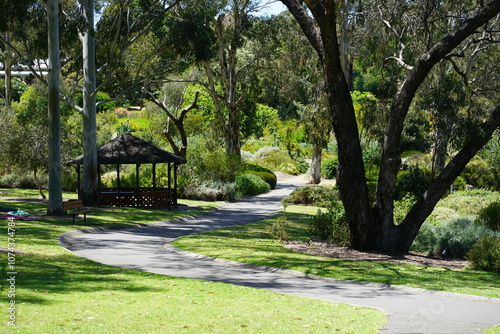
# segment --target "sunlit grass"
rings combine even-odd
[[[179,248],[204,255],[247,263],[295,270],[313,275],[342,279],[398,285],[500,298],[500,276],[494,273],[464,270],[459,271],[441,268],[397,263],[347,260],[322,257],[296,252],[273,240],[269,234],[265,232],[267,227],[274,221],[276,217],[259,222],[180,238],[174,241],[173,245]],[[287,230],[291,240],[307,239],[307,224],[304,220],[317,213],[317,207],[289,206],[286,211],[287,221]]]
[[[9,327],[9,333],[131,333],[140,331],[146,333],[206,333],[211,332],[234,333],[302,333],[306,332],[323,333],[331,332],[364,333],[377,333],[387,320],[385,314],[376,310],[287,295],[227,284],[164,276],[103,265],[80,257],[65,250],[56,243],[57,236],[70,231],[101,226],[112,226],[151,223],[198,214],[214,207],[214,203],[191,201],[180,201],[193,209],[182,211],[150,210],[123,208],[115,208],[95,211],[88,215],[86,224],[79,218],[74,225],[71,218],[51,218],[38,221],[15,221],[16,250],[23,253],[15,254],[16,286],[16,327]],[[11,193],[0,196],[0,206],[24,210],[36,215],[44,215],[47,204],[35,202],[6,201],[4,197],[39,197],[34,191],[2,189]],[[7,323],[7,280],[7,254],[0,254],[0,262],[3,296],[0,302],[3,326]],[[7,248],[7,220],[0,220],[0,248]],[[67,199],[72,194],[63,194]]]

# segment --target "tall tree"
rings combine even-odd
[[[97,136],[96,117],[96,96],[97,92],[95,56],[94,7],[94,0],[80,0],[81,8],[85,21],[85,26],[79,30],[79,37],[82,43],[83,57],[83,107],[82,111],[83,121],[83,146],[84,156],[82,178],[81,198],[85,204],[98,204],[98,174],[97,145],[96,140]]]
[[[49,126],[48,147],[49,164],[48,168],[49,180],[49,201],[47,214],[60,214],[64,213],[62,205],[62,190],[61,167],[61,133],[60,110],[60,64],[59,27],[59,7],[58,0],[46,0],[45,4],[47,9],[48,35],[49,74],[48,79],[48,122]]]
[[[26,62],[28,57],[22,57],[18,49],[22,49],[24,55],[38,56],[43,53],[46,59],[47,47],[46,48],[47,38],[45,33],[46,29],[46,25],[41,24],[46,22],[46,15],[43,6],[35,0],[20,0],[16,1],[0,0],[0,8],[2,8],[2,14],[0,18],[0,60],[3,62],[5,74],[5,87],[4,100],[7,107],[11,105],[12,97],[12,67],[20,61]],[[44,50],[40,49],[43,44]]]
[[[404,122],[410,106],[418,89],[433,67],[437,63],[449,54],[467,38],[500,13],[500,0],[495,0],[485,4],[479,4],[477,11],[464,16],[459,22],[453,20],[453,25],[441,39],[432,41],[416,58],[414,66],[406,66],[407,71],[392,101],[388,125],[384,137],[383,152],[376,197],[376,206],[372,207],[367,188],[356,119],[348,83],[343,72],[338,34],[339,12],[338,2],[333,0],[306,0],[307,10],[296,0],[282,0],[300,25],[304,33],[315,49],[322,63],[333,126],[338,145],[339,164],[337,181],[351,232],[351,246],[356,249],[381,250],[391,252],[407,252],[425,219],[432,211],[438,201],[477,151],[487,143],[493,132],[500,124],[500,106],[496,107],[485,122],[481,125],[481,132],[467,142],[462,149],[432,183],[424,194],[412,208],[402,223],[397,226],[394,222],[394,202],[396,177],[401,165],[401,156],[400,145]],[[398,61],[407,65],[402,57],[398,57]]]

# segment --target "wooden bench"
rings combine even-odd
[[[66,211],[71,210],[75,210],[76,208],[76,211],[71,211],[66,213],[73,216],[73,224],[75,221],[75,217],[81,214],[85,215],[84,216],[84,222],[86,222],[86,213],[92,212],[92,210],[86,209],[83,208],[83,205],[82,200],[69,200],[65,202],[63,202],[63,209]]]

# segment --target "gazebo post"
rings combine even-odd
[[[80,165],[76,164],[75,167],[77,174],[77,189],[78,199],[80,199],[81,189],[81,178],[80,169]]]
[[[177,174],[178,164],[176,163],[174,163],[174,206],[177,207]]]
[[[153,163],[152,166],[152,170],[153,178],[152,183],[153,181],[153,188],[156,189],[156,163]]]
[[[172,193],[173,191],[171,185],[171,164],[169,161],[168,166],[168,206],[169,210],[171,208],[172,198]]]
[[[118,164],[116,165],[117,169],[117,184],[118,192],[120,192],[121,185],[120,182],[120,164]]]
[[[98,164],[98,189],[101,188],[102,188],[102,180],[101,176],[102,174],[101,170],[101,166],[102,165]]]
[[[139,170],[140,164],[136,164],[136,187],[138,192],[139,190],[140,181],[139,178]]]

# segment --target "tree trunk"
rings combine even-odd
[[[446,161],[448,144],[450,137],[450,129],[446,128],[447,129],[440,128],[438,127],[435,132],[435,137],[436,137],[434,146],[433,151],[433,162],[432,169],[435,174],[439,174],[440,171],[444,169],[446,165]]]
[[[93,0],[85,0],[83,2],[86,21],[87,24],[86,31],[80,33],[83,50],[83,73],[84,77],[83,94],[83,139],[84,153],[82,183],[82,200],[85,205],[98,205],[98,163],[97,158],[96,129],[96,80],[95,57],[95,42],[93,34],[94,22],[94,9]]]
[[[59,39],[59,19],[58,0],[48,0],[46,2],[48,25],[48,45],[49,67],[50,69],[48,77],[48,126],[49,130],[48,143],[48,156],[49,165],[48,169],[49,181],[49,198],[47,214],[52,215],[63,214],[62,197],[61,162],[61,135],[60,112],[60,72]]]
[[[321,162],[322,148],[320,144],[316,143],[313,146],[313,151],[311,164],[310,168],[310,172],[309,183],[312,184],[319,184],[321,181]]]
[[[6,39],[7,43],[5,45],[4,69],[5,71],[5,106],[10,108],[12,100],[12,65],[13,59],[9,44],[11,40],[11,32],[6,32]]]
[[[328,98],[329,107],[332,117],[334,131],[338,146],[338,153],[337,182],[346,214],[346,219],[351,229],[351,246],[356,249],[371,249],[375,247],[378,233],[370,205],[366,183],[364,165],[354,108],[348,84],[345,78],[341,63],[339,45],[337,39],[335,5],[333,1],[326,4],[325,15],[316,19],[320,27],[324,53],[323,62]]]
[[[383,153],[377,190],[376,207],[372,210],[370,206],[356,120],[348,85],[341,64],[336,27],[336,0],[311,0],[306,2],[308,7],[316,22],[314,22],[299,0],[282,0],[299,24],[321,59],[325,76],[329,107],[332,117],[333,126],[338,145],[339,160],[337,182],[351,232],[351,247],[361,250],[380,250],[392,252],[407,252],[419,229],[436,204],[468,162],[485,143],[500,123],[499,108],[494,111],[489,120],[483,127],[484,135],[467,144],[461,152],[453,159],[413,207],[401,225],[395,226],[393,218],[396,177],[401,165],[401,154],[400,150],[401,136],[405,119],[416,92],[434,65],[446,56],[479,27],[498,14],[500,10],[500,1],[496,0],[484,5],[478,12],[466,19],[452,31],[446,35],[426,52],[421,55],[414,67],[410,69],[393,99],[388,127],[384,135]]]
[[[228,115],[228,120],[226,134],[227,138],[226,139],[226,152],[229,154],[233,154],[238,157],[242,156],[241,155],[241,146],[239,132],[239,123],[238,119],[237,110],[231,108],[234,110],[229,110]]]

